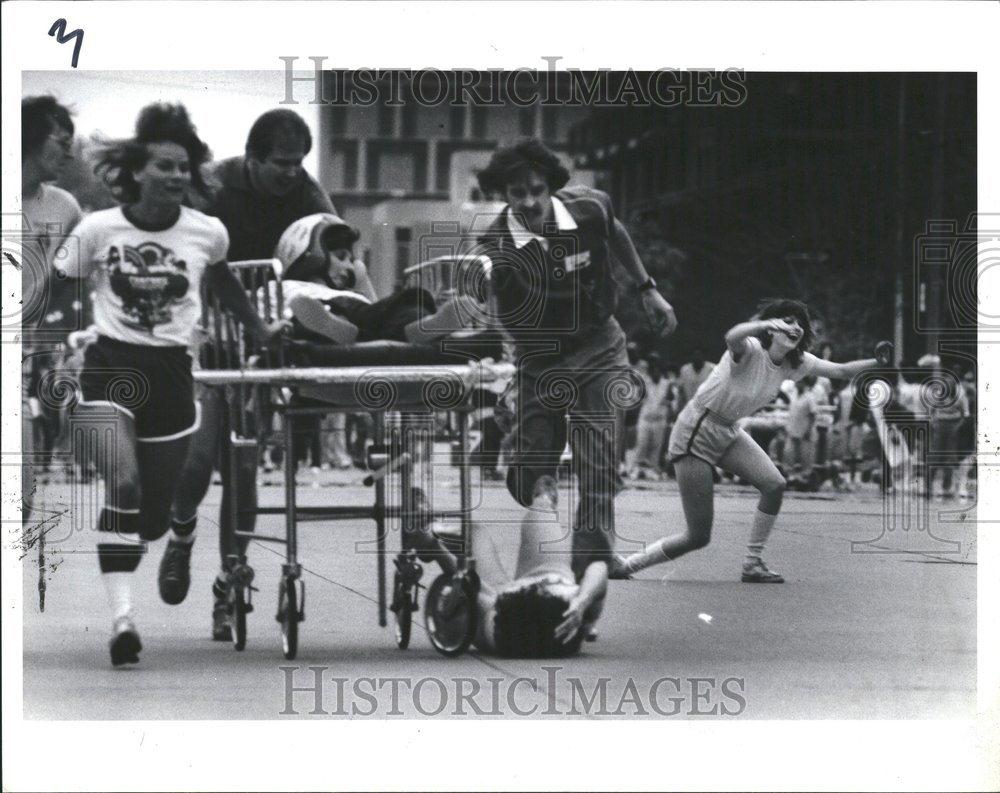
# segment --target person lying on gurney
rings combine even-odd
[[[276,249],[276,256],[283,265],[282,285],[287,317],[294,320],[296,337],[340,345],[379,340],[389,340],[425,345],[462,329],[475,327],[474,317],[483,316],[483,309],[470,297],[458,296],[438,306],[426,290],[409,287],[379,301],[363,263],[353,257],[353,246],[360,234],[336,215],[322,213],[308,216],[293,223],[283,234]]]
[[[474,524],[471,531],[471,551],[481,583],[478,601],[477,633],[473,644],[482,651],[505,657],[563,657],[575,654],[583,641],[596,639],[595,624],[603,608],[607,585],[606,569],[603,564],[589,564],[578,584],[572,570],[572,536],[557,514],[558,490],[552,477],[540,477],[537,487],[539,493],[522,521],[516,551],[511,548],[512,526],[505,525]],[[458,561],[434,531],[434,525],[426,518],[417,520],[408,540],[423,562],[437,561],[444,572],[455,574]],[[429,514],[426,499],[420,489],[414,489],[414,500],[418,513]]]

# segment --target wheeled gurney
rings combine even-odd
[[[285,546],[278,609],[285,658],[294,659],[298,645],[298,625],[304,618],[305,589],[298,554],[298,524],[302,521],[373,520],[376,530],[378,623],[387,625],[387,610],[394,612],[397,644],[402,649],[409,645],[413,612],[417,610],[422,569],[415,550],[408,547],[407,532],[417,520],[458,519],[461,529],[458,545],[459,571],[453,576],[442,575],[429,587],[424,605],[432,645],[447,656],[465,652],[475,635],[478,585],[474,561],[467,552],[471,525],[471,459],[469,445],[469,416],[476,408],[473,398],[478,389],[502,390],[513,376],[513,365],[488,361],[497,353],[497,339],[469,338],[444,340],[435,349],[390,342],[370,342],[342,347],[301,343],[287,339],[274,349],[259,349],[216,301],[205,301],[211,353],[194,379],[204,386],[223,388],[230,407],[231,524],[238,536]],[[299,506],[296,497],[294,438],[299,421],[319,414],[371,412],[374,419],[374,441],[365,458],[369,471],[364,483],[374,489],[373,505]],[[427,458],[434,436],[434,416],[449,413],[457,433],[451,462],[459,467],[459,509],[428,511],[420,502],[423,492],[413,486],[413,469],[419,457]],[[281,418],[285,466],[284,506],[249,506],[239,496],[237,483],[255,475],[261,442],[268,436],[274,412]],[[269,322],[283,316],[280,263],[270,259],[229,264],[240,276],[260,316]],[[244,555],[228,560],[234,647],[242,651],[247,639],[247,613],[252,610],[253,571]],[[250,511],[258,515],[285,514],[285,537],[238,530],[237,516]],[[393,595],[387,609],[386,537],[390,522],[399,524],[403,548],[394,560]],[[390,504],[386,488],[398,486],[396,504]],[[305,406],[287,397],[290,391],[310,400]]]

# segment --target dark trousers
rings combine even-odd
[[[542,476],[556,477],[561,455],[568,439],[573,453],[573,468],[579,487],[579,501],[573,528],[573,567],[578,578],[592,561],[611,561],[614,544],[614,497],[619,487],[618,473],[623,413],[641,394],[629,370],[625,347],[625,335],[613,318],[603,327],[576,340],[569,351],[534,355],[529,342],[518,345],[518,389],[513,452],[507,480],[509,491],[523,507],[532,504],[536,484]]]

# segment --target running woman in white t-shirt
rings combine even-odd
[[[200,168],[210,155],[181,105],[150,105],[139,114],[134,139],[108,146],[99,157],[97,171],[123,204],[119,207],[94,213],[77,225],[78,244],[59,266],[69,277],[94,279],[94,322],[99,338],[86,350],[75,411],[76,448],[97,467],[105,481],[106,502],[98,523],[98,560],[113,612],[112,665],[137,662],[141,644],[132,619],[131,578],[145,550],[145,542],[161,538],[168,528],[171,502],[187,450],[189,438],[198,426],[188,345],[201,316],[200,286],[203,278],[220,301],[258,338],[267,342],[281,332],[283,323],[265,327],[225,262],[229,238],[221,222],[183,205],[191,188],[204,188]],[[189,555],[193,534],[172,537],[170,543]]]
[[[889,366],[893,346],[885,340],[877,344],[874,358],[839,364],[821,359],[806,351],[814,338],[808,308],[800,301],[783,299],[764,302],[755,317],[730,329],[725,338],[727,349],[717,366],[679,416],[670,436],[669,455],[675,469],[688,529],[656,541],[645,550],[622,561],[612,575],[621,579],[652,565],[673,559],[709,544],[713,519],[713,466],[717,466],[753,484],[760,492],[741,580],[752,583],[781,583],[785,579],[767,568],[760,555],[779,512],[786,482],[768,456],[737,422],[771,403],[785,379],[799,380],[810,375],[847,380],[876,365]]]

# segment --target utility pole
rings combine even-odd
[[[936,111],[933,123],[934,127],[931,137],[931,192],[930,219],[934,221],[945,221],[945,207],[945,132],[947,101],[945,87],[946,75],[940,74],[935,77]],[[929,330],[926,353],[939,354],[939,333],[944,321],[943,299],[944,293],[942,278],[947,276],[946,267],[932,267],[927,274],[926,293],[926,326]]]
[[[907,91],[906,74],[900,74],[897,108],[896,161],[895,276],[894,326],[895,365],[899,366],[903,358],[904,348],[904,279],[903,275],[905,264],[909,259],[905,233],[906,213],[906,111]]]

